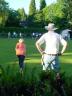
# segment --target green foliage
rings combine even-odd
[[[16,10],[18,11],[10,9],[8,5],[9,4],[4,1],[6,0],[0,0],[0,27],[24,27],[29,28],[27,27],[32,28],[32,27],[35,28],[42,28],[50,22],[52,22],[56,24],[59,29],[59,30],[67,28],[71,28],[72,24],[72,1],[70,0],[57,0],[57,2],[55,3],[50,4],[52,5],[46,6],[46,4],[45,0],[40,0],[40,10],[36,10],[36,7],[35,0],[31,0],[31,2],[29,8],[29,13],[28,15],[26,14],[24,9],[23,8],[21,9]],[[28,31],[30,32],[33,30],[29,31],[31,30]],[[22,28],[21,30],[23,31]]]
[[[25,21],[27,17],[25,13],[25,12],[24,8],[16,10],[18,11],[20,17],[17,17],[21,20],[19,21]]]
[[[43,9],[43,13],[45,18],[45,22],[52,22],[56,24],[59,29],[61,29],[68,28],[70,25],[68,21],[68,20],[65,15],[66,13],[67,12],[63,12],[63,8],[64,8],[63,2],[59,1],[61,2],[57,2],[56,4],[52,4],[47,7]]]
[[[66,78],[65,73],[61,73],[60,75],[61,77],[61,81],[58,81],[62,83],[62,90],[60,86],[60,84],[59,86],[56,78],[56,74],[55,73],[51,71],[52,72],[46,71],[48,72],[42,72],[42,71],[39,73],[37,73],[37,69],[35,68],[31,69],[30,73],[32,74],[30,75],[31,74],[27,74],[27,69],[26,67],[22,76],[18,71],[14,70],[14,67],[13,66],[9,66],[4,69],[3,66],[0,66],[0,68],[2,71],[2,73],[0,75],[0,96],[5,96],[3,95],[12,96],[61,96],[59,95],[63,96],[62,95],[63,90],[62,92],[63,88],[67,96],[71,96],[72,94],[71,87],[72,89],[71,83],[72,85],[72,77],[67,77]]]
[[[38,23],[36,25],[37,28],[37,26],[41,28],[44,28],[44,17],[42,9],[41,11],[38,11],[34,16],[34,23]]]
[[[61,9],[60,8],[59,4],[52,4],[50,5],[43,10],[43,12],[45,15],[45,21],[49,21],[53,22],[55,17],[63,18],[63,13]]]
[[[8,18],[5,26],[14,27],[20,26],[19,25],[19,18],[18,17],[19,15],[17,11],[10,9],[8,14]]]
[[[68,22],[66,22],[68,26],[72,25],[72,9],[71,11],[72,7],[72,1],[70,0],[57,0],[58,4],[62,5],[61,6],[61,10],[63,11],[64,17],[64,18],[68,19],[66,21]]]
[[[35,26],[34,20],[34,16],[36,12],[36,7],[35,0],[31,0],[31,2],[29,8],[29,14],[27,20],[27,25],[30,27],[34,26],[33,27]]]
[[[5,2],[5,0],[0,0],[0,24],[1,28],[3,25],[4,27],[6,22],[8,17],[8,13],[9,7],[7,2]]]
[[[46,7],[46,4],[45,0],[40,0],[40,10],[41,10]]]
[[[5,27],[3,26],[7,27],[5,26],[10,27],[28,27],[33,28],[31,27],[35,28],[39,27],[37,28],[42,28],[50,22],[52,22],[56,24],[59,29],[64,29],[69,27],[70,28],[72,24],[72,9],[71,11],[72,7],[72,1],[70,0],[57,0],[57,2],[55,3],[50,4],[52,5],[46,6],[46,4],[45,0],[40,0],[40,10],[36,10],[36,7],[35,0],[31,0],[29,8],[29,13],[28,15],[26,14],[24,9],[23,8],[21,9],[16,10],[18,11],[10,9],[8,5],[9,4],[4,1],[6,0],[0,0],[0,27]]]
[[[29,8],[29,15],[34,15],[36,13],[36,9],[35,0],[31,0],[31,2]]]
[[[72,7],[72,1],[70,0],[64,0],[62,1],[63,3],[63,9],[62,9],[66,18],[67,18],[69,23],[71,23],[72,26],[72,9],[71,11]]]

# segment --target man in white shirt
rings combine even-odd
[[[48,32],[42,35],[38,41],[37,39],[36,46],[38,50],[42,56],[42,60],[44,64],[43,65],[43,70],[48,70],[46,69],[50,70],[51,69],[56,71],[57,73],[59,71],[60,67],[58,59],[58,55],[61,54],[61,56],[64,52],[67,46],[67,42],[60,36],[62,35],[58,35],[60,34],[53,32],[58,28],[55,28],[53,23],[49,23],[48,26],[44,26],[46,27],[44,28],[48,30]],[[45,44],[45,49],[42,49],[41,45],[44,44]],[[60,49],[60,45],[62,45],[62,48],[60,52]]]

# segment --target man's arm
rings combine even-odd
[[[36,42],[36,46],[41,55],[43,54],[43,50],[38,42]]]
[[[67,42],[64,42],[61,52],[62,55],[66,49],[67,45]]]
[[[61,55],[65,52],[67,45],[67,41],[64,39],[63,38],[60,34],[60,42],[62,46],[62,49],[60,53]]]
[[[61,54],[63,54],[66,49],[67,45],[67,41],[63,39],[62,40],[61,42],[62,46]]]
[[[42,35],[39,40],[36,41],[36,46],[41,55],[44,54],[44,51],[41,46],[44,42],[45,44],[45,38],[44,40],[45,36],[46,35]]]

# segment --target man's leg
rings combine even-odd
[[[45,54],[44,57],[43,61],[44,59],[44,64],[45,70],[48,69],[46,70],[54,69],[52,64],[53,60],[54,62],[55,56]]]

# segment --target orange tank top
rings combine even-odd
[[[24,43],[17,43],[16,46],[16,55],[25,55],[26,54],[26,50],[25,45]]]

